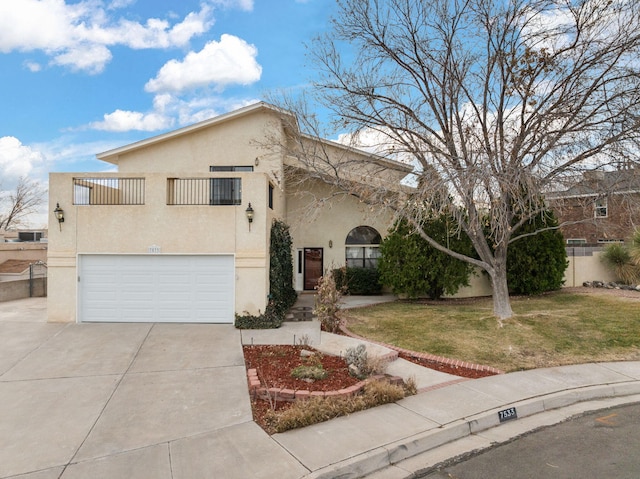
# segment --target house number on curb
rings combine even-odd
[[[161,249],[160,246],[156,245],[152,245],[148,247],[148,254],[159,254],[161,253]]]
[[[499,411],[498,414],[500,423],[510,420],[517,419],[517,414],[515,406],[507,409]]]

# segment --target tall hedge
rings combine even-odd
[[[444,294],[455,294],[461,286],[468,286],[472,268],[468,263],[457,260],[433,247],[409,226],[405,219],[395,224],[389,235],[381,243],[381,257],[379,261],[380,281],[385,285],[390,286],[395,293],[406,294],[410,299],[426,295],[433,299],[438,299]],[[424,231],[442,244],[448,244],[451,249],[457,252],[469,255],[473,254],[472,244],[466,235],[457,232],[452,218],[443,216],[426,220],[423,225]]]
[[[568,265],[564,237],[557,228],[558,222],[553,212],[548,210],[535,217],[518,230],[516,237],[509,247],[507,257],[507,278],[509,289],[513,294],[533,295],[548,291],[560,289],[564,281],[564,273]],[[527,234],[542,230],[537,234],[526,236]]]
[[[271,230],[270,245],[270,298],[276,310],[286,312],[294,304],[297,298],[297,294],[293,286],[293,274],[292,241],[288,225],[280,220],[274,220]]]

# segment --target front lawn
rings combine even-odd
[[[414,351],[423,352],[495,367],[505,371],[509,371],[588,362],[622,360],[640,360],[640,295],[635,299],[596,294],[577,294],[562,291],[541,296],[511,298],[515,317],[504,322],[504,327],[500,328],[497,321],[492,315],[492,304],[489,298],[460,301],[453,300],[437,302],[419,303],[401,301],[345,311],[348,328],[358,335]]]

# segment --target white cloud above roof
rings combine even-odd
[[[68,4],[63,0],[32,0],[8,1],[0,1],[0,52],[5,53],[16,51],[27,52],[40,50],[52,58],[51,64],[67,66],[92,73],[100,73],[111,58],[110,46],[121,45],[134,49],[184,47],[192,38],[205,32],[213,25],[213,8],[204,2],[199,11],[189,13],[182,21],[172,24],[167,20],[151,18],[142,23],[115,16],[113,8],[123,6],[131,2],[111,2],[107,8],[102,1],[88,0]]]
[[[206,44],[200,52],[189,52],[182,61],[170,60],[159,71],[156,77],[150,80],[145,86],[146,91],[155,93],[164,92],[179,92],[196,89],[202,87],[212,87],[220,91],[230,84],[248,85],[258,81],[262,73],[262,68],[256,60],[258,52],[256,47],[233,35],[223,34],[219,41],[212,41]]]
[[[170,118],[158,112],[144,113],[133,111],[127,111],[118,109],[111,113],[104,115],[104,120],[99,122],[95,122],[89,125],[92,129],[115,132],[123,132],[132,130],[145,131],[156,131],[173,127],[173,120]]]
[[[42,153],[28,146],[24,145],[16,138],[12,136],[0,137],[0,170],[3,176],[3,180],[14,180],[20,177],[28,175],[33,169],[44,161]]]

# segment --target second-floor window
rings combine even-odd
[[[596,218],[606,218],[608,215],[608,205],[607,198],[600,198],[595,201],[594,210],[594,214]]]
[[[212,178],[210,181],[210,205],[240,205],[242,202],[242,184],[240,178]],[[210,166],[210,172],[253,172],[253,166]]]
[[[240,205],[242,202],[242,197],[241,178],[214,178],[210,180],[210,205]]]

